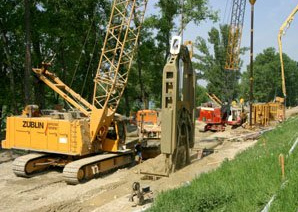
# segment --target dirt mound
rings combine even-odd
[[[164,155],[160,155],[154,158],[150,159],[149,159],[145,161],[137,166],[131,169],[133,170],[137,173],[153,173],[158,174],[165,175],[165,171],[166,169],[165,164],[165,160],[166,160]]]

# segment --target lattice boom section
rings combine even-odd
[[[245,12],[246,0],[233,0],[233,5],[231,17],[231,21],[229,29],[229,37],[227,51],[226,61],[225,65],[225,69],[230,70],[239,70],[239,66],[240,58],[239,60],[241,41],[242,33],[244,17]]]
[[[115,112],[118,106],[119,102],[127,83],[128,74],[132,63],[134,53],[139,35],[140,30],[147,4],[147,0],[128,0],[124,1],[118,0],[114,0],[110,19],[105,39],[95,80],[95,87],[93,100],[93,104],[98,108],[108,108]]]

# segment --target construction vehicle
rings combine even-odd
[[[230,107],[230,113],[227,119],[227,125],[229,125],[233,127],[231,128],[235,128],[242,125],[246,120],[247,119],[247,115],[245,111],[244,112],[243,104],[238,105],[238,104],[233,105],[233,103]]]
[[[204,129],[199,130],[201,131],[209,131],[207,130],[216,131],[224,131],[225,122],[223,120],[222,113],[221,109],[223,104],[222,102],[215,94],[206,92],[206,95],[213,101],[211,102],[205,103],[200,107],[199,108],[199,115],[198,120],[205,123]]]
[[[161,152],[165,158],[165,173],[168,174],[190,163],[190,148],[193,148],[194,144],[195,114],[195,90],[196,84],[195,73],[192,67],[190,52],[186,45],[181,45],[181,37],[177,36],[174,36],[171,42],[170,58],[164,68],[163,73],[162,101],[161,120]],[[182,62],[183,67],[183,71],[180,75],[179,68]],[[178,83],[180,78],[182,79],[182,85]]]
[[[161,136],[160,145],[161,155],[164,160],[164,164],[156,164],[156,169],[147,171],[145,170],[140,170],[140,173],[150,177],[151,176],[155,178],[164,177],[168,177],[169,174],[189,164],[191,151],[194,146],[195,112],[195,97],[196,75],[192,67],[191,58],[191,49],[189,50],[188,46],[189,42],[185,42],[185,44],[181,45],[181,36],[174,36],[171,41],[170,57],[163,70],[162,97],[161,120]]]
[[[148,110],[141,110],[137,111],[136,115],[136,119],[138,131],[138,137],[142,144],[142,155],[143,159],[147,159],[156,157],[157,156],[161,153],[160,150],[161,127],[160,112],[161,111],[156,110],[152,110],[146,109]]]
[[[184,45],[181,45],[182,40],[180,36],[174,36],[171,41],[170,56],[167,63],[164,67],[163,72],[162,95],[162,106],[160,114],[159,114],[161,122],[161,132],[160,141],[154,145],[145,146],[145,154],[152,146],[156,153],[159,148],[159,150],[164,159],[164,164],[155,164],[158,166],[159,174],[155,171],[153,172],[140,171],[141,174],[157,177],[169,176],[170,173],[187,165],[190,163],[190,152],[194,145],[195,113],[195,99],[196,75],[192,67],[191,58],[193,53],[192,48],[192,42],[188,41],[185,41]],[[163,172],[159,172],[161,167],[163,168]]]
[[[140,138],[145,139],[160,139],[161,135],[161,129],[160,122],[159,111],[155,110],[139,110],[136,114],[136,118],[138,130],[138,134]]]
[[[282,90],[284,97],[285,101],[284,102],[284,111],[286,107],[286,98],[287,94],[286,89],[285,75],[284,70],[283,56],[282,53],[282,37],[285,33],[287,28],[288,29],[290,26],[290,25],[294,19],[294,17],[296,14],[298,10],[298,4],[293,10],[285,21],[280,28],[278,35],[278,39],[279,51],[281,67],[282,86]],[[285,117],[284,115],[283,120]],[[284,113],[285,115],[285,110]]]
[[[156,156],[161,153],[165,156],[165,170],[166,175],[175,170],[189,163],[190,159],[189,154],[190,148],[192,148],[194,144],[195,104],[195,95],[196,79],[194,71],[192,67],[191,59],[193,54],[193,45],[191,41],[185,41],[182,46],[182,38],[179,36],[174,36],[171,41],[170,57],[164,68],[163,73],[162,104],[162,108],[160,112],[147,111],[147,114],[151,113],[151,115],[146,117],[143,112],[139,113],[144,115],[136,118],[140,120],[143,119],[143,122],[150,122],[155,123],[151,126],[147,125],[147,130],[142,132],[141,136],[145,137],[145,143],[143,149],[143,155],[148,158]],[[180,70],[181,65],[184,70]],[[142,128],[146,130],[146,126]]]
[[[201,131],[209,131],[207,130],[216,131],[224,131],[226,125],[231,125],[229,126],[236,127],[241,126],[244,121],[246,120],[246,116],[244,112],[243,105],[243,100],[240,101],[240,105],[238,105],[234,100],[231,105],[227,104],[223,104],[221,100],[214,94],[208,93],[205,94],[211,99],[214,104],[208,104],[208,103],[203,106],[199,108],[199,116],[198,120],[206,123],[203,130]]]
[[[231,111],[227,110],[230,107],[224,107],[226,110],[223,111],[223,107],[200,107],[199,118],[198,120],[202,122],[205,122],[206,126],[205,124],[203,131],[209,131],[207,130],[216,131],[223,131],[225,130],[225,126],[227,123],[228,114]]]
[[[205,123],[204,129],[201,129],[201,131],[209,131],[207,130],[216,131],[224,131],[224,122],[221,120],[223,120],[221,116],[221,108],[219,107],[214,108],[212,107],[200,107],[199,112],[199,116],[198,120]]]
[[[72,112],[40,111],[37,106],[27,106],[21,116],[7,117],[7,125],[6,138],[3,142],[3,148],[10,149],[19,149],[32,151],[33,153],[17,158],[13,163],[13,171],[18,176],[29,177],[35,172],[44,170],[50,166],[59,166],[64,167],[63,174],[66,182],[70,184],[77,184],[83,181],[93,178],[99,174],[131,164],[134,159],[133,151],[124,149],[125,134],[122,122],[114,116],[127,83],[129,71],[132,63],[134,51],[136,46],[147,3],[147,1],[129,0],[114,0],[100,59],[96,75],[94,79],[94,92],[92,105],[64,83],[53,73],[48,70],[50,64],[43,63],[42,67],[33,69],[37,77],[44,82],[72,106],[77,110]]]
[[[243,122],[244,122],[246,118],[242,108],[240,107],[234,107],[227,105],[225,105],[221,107],[200,107],[199,117],[198,120],[202,122],[205,122],[206,126],[205,124],[203,131],[209,131],[207,130],[216,131],[224,131],[226,125],[229,125],[233,127],[241,126]]]

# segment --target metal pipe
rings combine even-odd
[[[252,111],[253,93],[253,80],[254,82],[253,75],[253,45],[254,27],[254,5],[256,1],[257,0],[249,0],[251,5],[251,40],[250,57],[250,95],[249,99],[250,103],[250,118],[249,123],[251,128],[252,126]]]

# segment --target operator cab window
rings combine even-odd
[[[116,140],[117,139],[117,135],[114,123],[113,125],[108,128],[107,138],[109,139]]]

